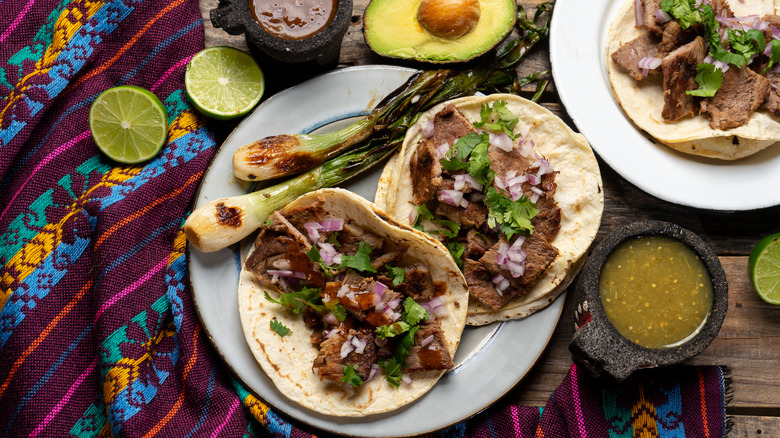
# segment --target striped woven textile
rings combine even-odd
[[[105,437],[230,437],[253,436],[306,437],[323,435],[297,426],[265,405],[233,377],[211,346],[196,316],[187,277],[186,244],[181,228],[201,178],[216,150],[216,141],[205,120],[192,110],[182,86],[187,61],[204,46],[202,23],[197,0],[0,0],[0,267],[0,437]],[[592,386],[573,369],[545,409],[502,405],[439,434],[443,437],[570,436],[638,436],[636,431],[658,430],[658,436],[687,436],[660,432],[684,428],[688,436],[719,437],[724,429],[724,382],[720,368],[687,369],[694,374],[676,383],[620,396]],[[170,122],[168,143],[157,157],[141,166],[120,166],[99,154],[88,128],[88,108],[101,91],[125,83],[150,89],[165,104]]]

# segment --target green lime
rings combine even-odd
[[[767,302],[773,304],[780,304],[780,233],[776,233],[768,236],[762,239],[756,244],[749,257],[748,263],[749,275],[751,281],[756,291],[761,298]]]
[[[231,47],[216,46],[205,49],[197,53],[188,64],[185,76],[185,85],[187,93],[194,105],[200,112],[209,117],[224,120],[244,115],[257,105],[263,95],[265,86],[264,76],[259,66],[249,54]]]
[[[165,108],[157,97],[149,91],[135,86],[118,86],[102,92],[91,105],[89,115],[89,124],[92,135],[99,149],[109,157],[117,162],[129,164],[136,164],[150,159],[160,151],[166,141],[168,129],[168,120]]]

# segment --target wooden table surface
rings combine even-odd
[[[727,275],[729,286],[729,307],[720,334],[702,354],[688,362],[694,364],[725,365],[731,368],[734,394],[726,409],[735,424],[731,437],[780,437],[780,307],[764,303],[755,293],[747,276],[747,258],[754,244],[763,236],[780,231],[780,207],[745,212],[727,213],[704,211],[668,203],[645,193],[628,182],[600,160],[605,196],[605,208],[596,243],[616,227],[643,219],[668,220],[696,232],[716,251]],[[542,407],[568,371],[571,361],[568,345],[574,331],[574,312],[570,290],[559,322],[548,347],[532,370],[506,397],[518,403]],[[400,62],[373,54],[365,43],[362,33],[362,14],[369,0],[354,0],[353,16],[349,30],[343,41],[339,62],[329,68],[369,64],[391,64],[427,68],[420,65]],[[271,63],[266,60],[260,60],[267,77],[267,96],[323,71]],[[199,0],[204,19],[206,46],[228,45],[249,51],[243,36],[231,36],[211,25],[208,12],[217,5],[218,0]],[[533,72],[550,69],[546,42],[534,50],[518,67],[518,73],[524,76]],[[577,131],[559,100],[553,83],[539,102],[561,117]],[[520,0],[527,10],[532,11],[542,0]],[[780,190],[780,185],[776,187],[756,187],[755,190]],[[222,132],[228,132],[232,125],[221,126]],[[724,208],[728,208],[728,199],[724,199]]]

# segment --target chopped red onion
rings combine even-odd
[[[387,342],[387,338],[384,338],[376,337],[374,341],[376,345],[380,347],[380,348],[386,346],[388,341]]]
[[[337,318],[333,312],[328,312],[324,314],[322,318],[323,322],[329,325],[334,326],[338,326],[339,322]]]
[[[290,263],[287,259],[280,259],[273,261],[272,264],[275,268],[282,270],[292,270]]]
[[[653,70],[661,65],[662,59],[655,57],[643,57],[637,61],[637,66],[642,69],[642,73],[645,77],[649,72],[649,70]]]
[[[426,139],[433,137],[434,133],[434,125],[433,120],[429,119],[425,121],[424,121],[421,126],[423,134]]]
[[[511,246],[505,242],[500,242],[498,252],[496,259],[496,263],[501,267],[509,271],[513,277],[517,278],[523,275],[524,271],[524,264],[526,256],[525,252],[521,247],[524,240],[518,242],[520,236]]]
[[[493,277],[492,282],[496,285],[496,289],[500,296],[503,296],[503,291],[505,291],[510,285],[509,281],[504,277],[498,274]]]
[[[414,382],[413,381],[409,375],[405,373],[402,376],[402,380],[405,384],[410,385]]]
[[[508,172],[507,177],[505,182],[506,186],[513,186],[521,184],[527,181],[529,176],[525,173],[519,176],[510,177]]]
[[[660,9],[655,11],[654,15],[657,21],[662,24],[666,23],[672,19],[671,15],[664,11]]]
[[[555,170],[553,166],[547,159],[541,158],[532,163],[531,167],[538,167],[539,170],[535,173],[539,176],[546,174],[551,173]]]
[[[520,154],[527,158],[533,158],[535,159],[541,157],[536,152],[534,148],[535,144],[532,140],[522,141],[522,145],[518,146]]]
[[[412,209],[409,214],[408,217],[409,222],[410,224],[414,224],[414,223],[417,218],[417,213],[416,209]]]
[[[497,175],[494,179],[494,185],[499,189],[504,190],[506,187],[505,183]]]
[[[304,224],[304,228],[306,229],[308,236],[312,242],[317,242],[320,237],[319,231],[323,228],[321,224],[317,222],[308,222]]]
[[[380,282],[376,281],[373,286],[372,291],[376,294],[381,298],[384,293],[387,289],[386,285]]]
[[[374,379],[378,373],[380,369],[379,365],[375,363],[371,365],[371,367],[368,378],[367,377],[366,381],[370,381]]]
[[[644,25],[644,12],[641,0],[634,0],[634,2],[635,26],[640,27]]]
[[[348,338],[342,345],[340,353],[340,358],[343,359],[347,357],[351,352],[355,350],[355,346],[351,344],[353,343],[351,341],[353,337],[354,336],[349,336]]]
[[[444,143],[436,148],[436,150],[437,158],[440,159],[444,158],[450,148],[450,144]]]
[[[339,329],[338,328],[334,328],[324,332],[324,335],[325,339],[329,339],[334,335],[339,332]]]
[[[540,197],[544,195],[543,191],[537,187],[531,187],[532,194],[529,198],[532,202],[536,203],[539,198]]]
[[[348,294],[347,293],[351,292],[351,288],[346,284],[343,284],[339,289],[337,292],[337,297],[341,298],[346,296]]]
[[[307,277],[301,272],[294,271],[290,270],[269,270],[266,272],[272,275],[272,276],[285,277],[291,277],[300,278],[302,279]]]
[[[401,299],[399,298],[395,298],[387,302],[387,307],[391,309],[394,309],[400,305],[401,301]]]
[[[479,191],[483,190],[483,185],[472,176],[468,174],[457,174],[453,176],[455,180],[454,189],[461,191],[465,188],[466,183],[473,189]]]
[[[341,218],[328,218],[323,220],[320,224],[321,224],[321,230],[326,232],[339,231],[343,230],[344,220]]]
[[[507,134],[503,132],[496,134],[488,131],[489,137],[489,144],[497,147],[507,152],[511,152],[514,147],[512,140]]]
[[[433,341],[434,337],[432,334],[427,337],[421,342],[421,347],[425,347],[431,343]]]
[[[436,193],[438,194],[438,199],[445,203],[455,206],[464,208],[468,207],[468,201],[463,198],[463,193],[457,190],[440,190]]]
[[[356,336],[355,336],[351,338],[351,343],[355,348],[355,352],[358,354],[363,354],[364,350],[367,345],[367,341]]]
[[[441,317],[446,316],[448,312],[444,300],[440,297],[436,297],[426,302],[422,302],[418,303],[429,313],[437,317]]]
[[[538,185],[541,181],[541,177],[540,177],[537,175],[533,174],[529,174],[527,177],[528,182],[532,185]]]
[[[329,265],[340,264],[342,261],[342,256],[338,253],[333,245],[329,243],[323,242],[317,244],[320,249],[320,255],[324,264]]]

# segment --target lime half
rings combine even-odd
[[[187,93],[196,108],[206,116],[217,119],[228,119],[244,115],[257,105],[262,97],[265,87],[264,76],[259,66],[249,54],[234,48],[218,46],[208,48],[197,53],[188,64],[185,76],[185,85]]]
[[[750,279],[756,291],[761,298],[767,302],[773,304],[780,304],[780,233],[776,233],[760,240],[753,249],[749,257],[748,266]]]
[[[107,90],[100,94],[91,105],[89,115],[89,124],[92,135],[99,149],[110,158],[120,163],[135,164],[148,160],[157,154],[163,146],[167,137],[168,125],[166,110],[158,98],[148,90],[134,86],[119,86]]]

